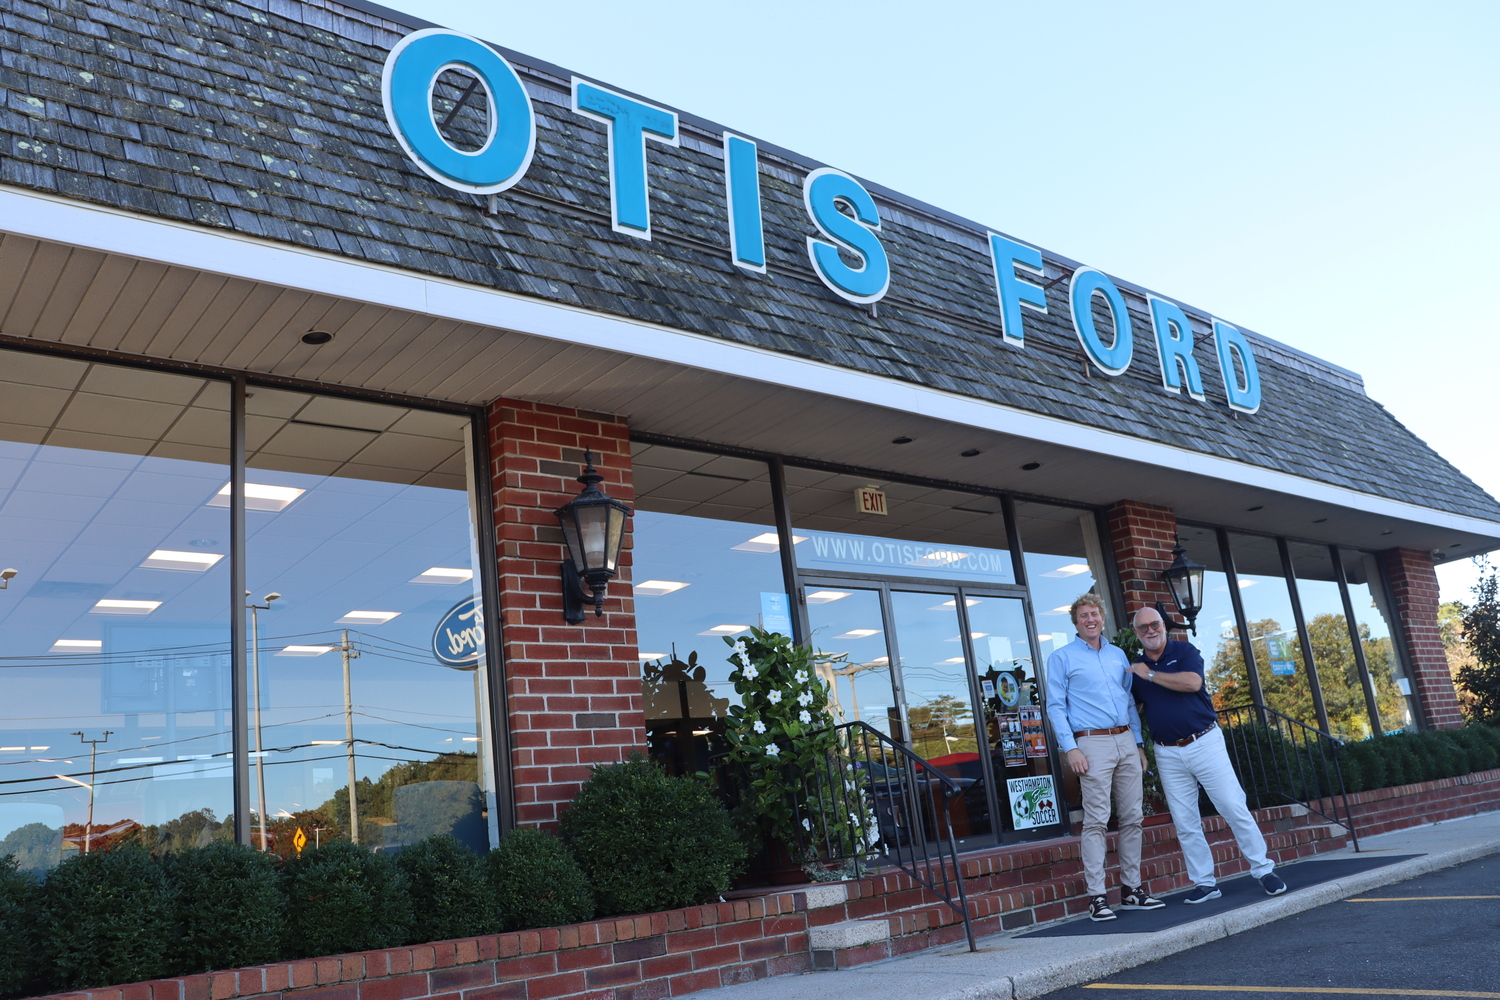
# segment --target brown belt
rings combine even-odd
[[[1129,730],[1129,726],[1119,726],[1114,728],[1102,729],[1092,729],[1074,732],[1074,739],[1089,736],[1104,736],[1117,735],[1125,732]]]
[[[1213,725],[1202,731],[1176,741],[1165,742],[1163,741],[1154,741],[1159,746],[1180,747],[1184,747],[1216,731],[1218,725]]]

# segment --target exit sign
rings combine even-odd
[[[856,510],[862,514],[869,514],[888,515],[887,495],[881,490],[871,487],[862,487],[855,490]]]

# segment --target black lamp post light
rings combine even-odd
[[[1157,601],[1156,608],[1170,629],[1189,629],[1196,637],[1196,618],[1203,606],[1204,575],[1206,567],[1188,558],[1179,537],[1173,551],[1174,561],[1162,574],[1179,612],[1187,622],[1172,621],[1163,603]]]
[[[569,561],[561,564],[562,589],[565,621],[571,624],[581,624],[586,618],[585,601],[593,601],[595,616],[601,616],[605,592],[609,581],[617,574],[626,518],[634,514],[630,507],[604,493],[598,485],[604,478],[593,468],[591,452],[586,452],[585,470],[577,479],[584,487],[578,496],[555,511],[561,525],[568,549]]]

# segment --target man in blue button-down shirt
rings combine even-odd
[[[1104,618],[1101,599],[1092,593],[1081,596],[1070,608],[1078,638],[1052,654],[1047,663],[1047,712],[1067,766],[1079,777],[1084,813],[1081,848],[1092,921],[1116,919],[1107,901],[1105,876],[1106,830],[1111,810],[1111,792],[1118,820],[1118,854],[1122,884],[1121,907],[1125,909],[1157,909],[1166,905],[1145,891],[1140,872],[1142,840],[1144,751],[1139,717],[1130,690],[1129,662],[1121,649],[1103,640]]]

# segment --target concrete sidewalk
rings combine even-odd
[[[1091,981],[1270,922],[1419,875],[1500,852],[1500,816],[1499,812],[1361,839],[1362,852],[1347,850],[1320,855],[1311,860],[1409,854],[1422,856],[1298,890],[1295,864],[1280,869],[1292,892],[1161,931],[1045,938],[1015,937],[1008,932],[978,939],[979,951],[970,953],[965,943],[844,970],[781,976],[694,994],[694,1000],[1018,1000],[1029,1000],[1055,990]],[[1166,898],[1170,906],[1182,906],[1177,895]]]

